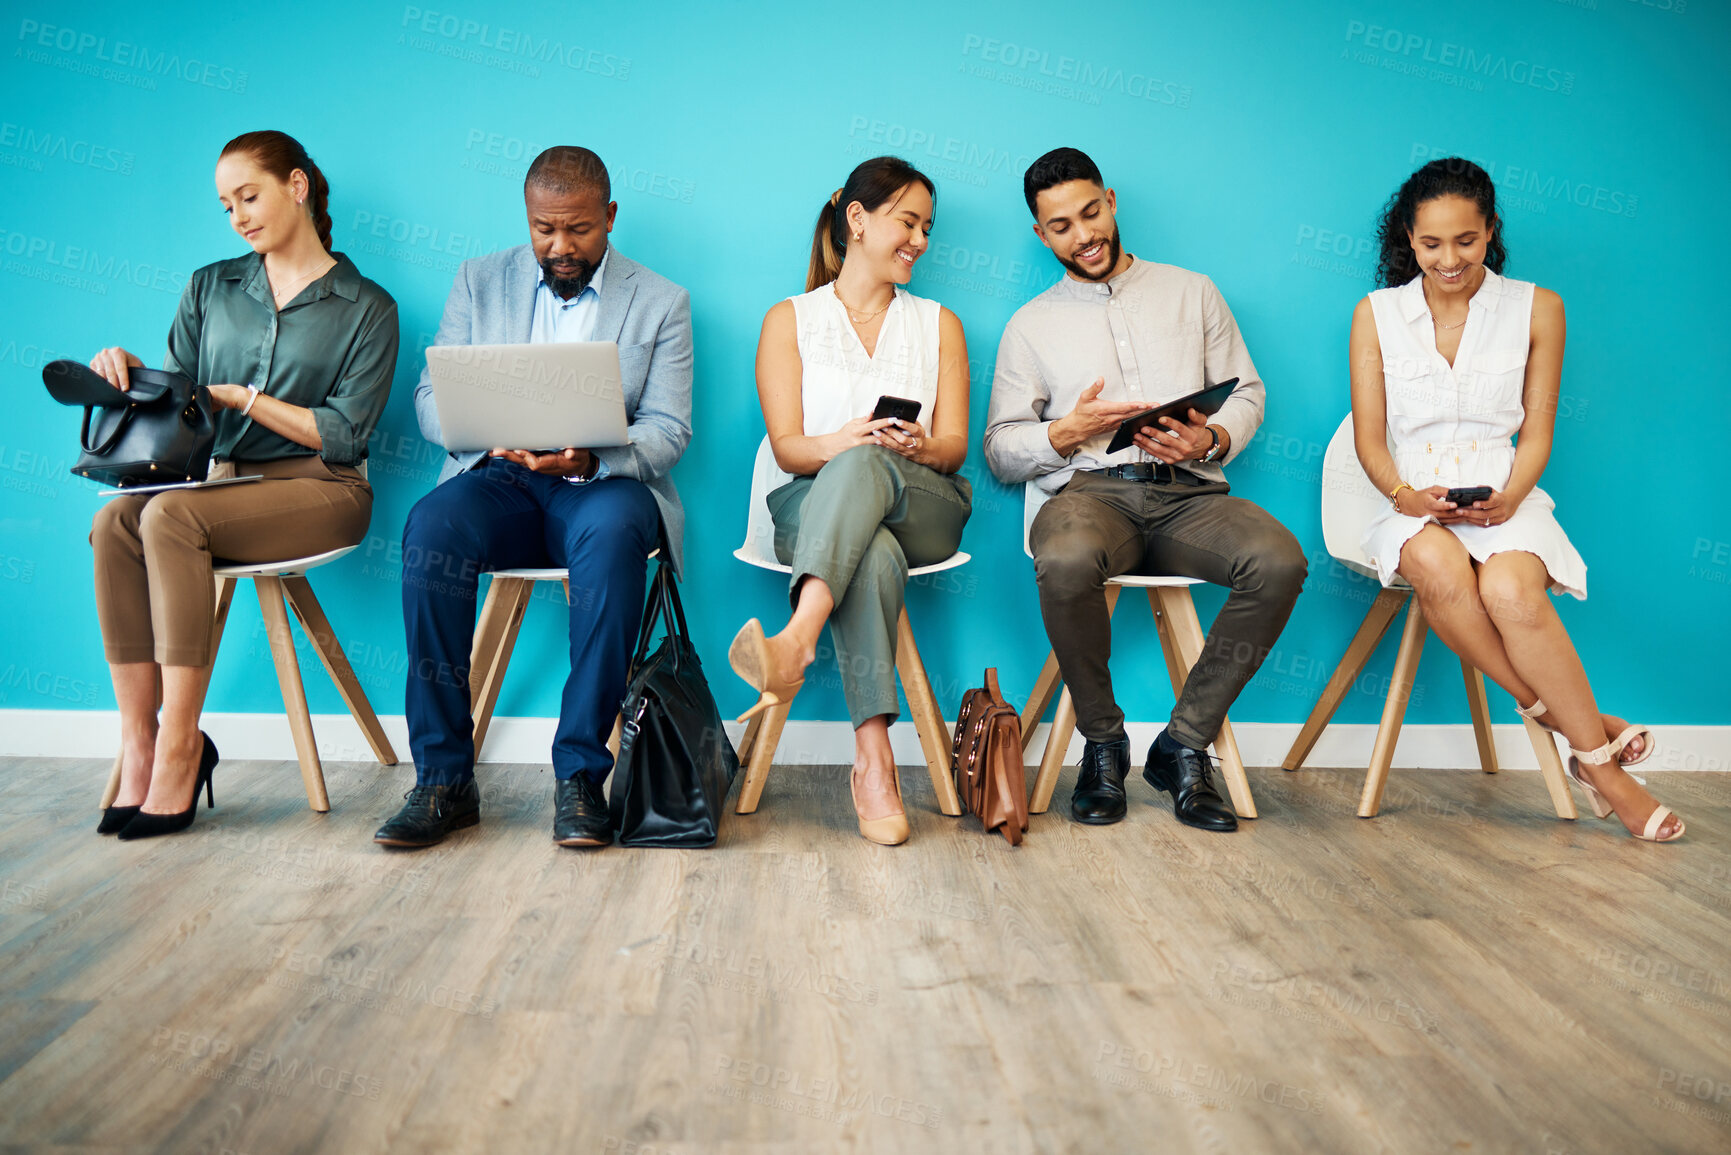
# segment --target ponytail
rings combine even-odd
[[[832,282],[839,276],[846,254],[849,237],[846,210],[857,202],[869,213],[898,198],[907,187],[916,181],[922,184],[935,199],[935,187],[929,178],[902,159],[890,155],[865,160],[852,171],[843,186],[834,193],[820,209],[814,232],[806,286],[807,293]]]
[[[844,189],[838,188],[821,208],[814,233],[806,286],[808,292],[834,281],[839,275],[845,255],[847,237],[845,220],[839,204]]]
[[[332,251],[332,222],[329,212],[329,187],[327,179],[299,141],[285,133],[274,130],[262,130],[243,134],[226,143],[218,158],[236,153],[247,153],[262,169],[287,184],[295,170],[300,170],[308,181],[308,201],[305,206],[320,241],[327,252]]]
[[[332,221],[328,211],[329,190],[328,181],[322,172],[308,157],[304,168],[310,184],[308,208],[320,242],[327,252],[332,251]]]
[[[1476,203],[1490,231],[1484,263],[1491,271],[1501,274],[1507,255],[1502,236],[1502,224],[1496,212],[1494,184],[1488,174],[1474,162],[1456,156],[1430,162],[1411,175],[1389,201],[1380,218],[1378,229],[1380,248],[1377,276],[1380,287],[1395,287],[1407,284],[1421,271],[1412,248],[1412,232],[1416,223],[1416,211],[1421,204],[1445,196],[1458,196]]]

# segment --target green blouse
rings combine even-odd
[[[381,287],[363,277],[345,255],[335,254],[335,266],[277,311],[261,255],[250,254],[202,267],[187,281],[168,339],[167,369],[181,372],[202,385],[251,383],[271,397],[310,409],[323,445],[318,452],[292,441],[227,408],[217,413],[214,459],[274,460],[318,453],[328,464],[355,465],[367,456],[367,441],[386,404],[395,368],[399,338],[396,303]]]

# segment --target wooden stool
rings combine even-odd
[[[489,571],[492,579],[479,616],[471,650],[470,681],[474,753],[478,763],[508,664],[536,583],[556,580],[562,582],[567,606],[570,601],[569,571],[565,568],[549,567]],[[608,744],[616,758],[620,740],[620,724],[617,718]],[[652,560],[659,556],[660,550],[656,548],[645,559]]]
[[[1107,579],[1104,592],[1109,616],[1114,611],[1122,588],[1146,588],[1175,698],[1181,694],[1189,673],[1201,654],[1204,638],[1189,587],[1206,583],[1194,578],[1123,574]],[[1058,702],[1029,805],[1029,813],[1044,813],[1049,806],[1075,728],[1076,716],[1069,688],[1065,685]],[[1251,819],[1257,816],[1245,770],[1229,720],[1224,719],[1213,744],[1234,810],[1240,818]],[[1031,744],[1034,731],[1062,680],[1055,654],[1049,653],[1023,714],[1022,739],[1024,750]]]
[[[295,649],[284,607],[284,598],[382,765],[396,765],[396,756],[304,574],[345,555],[358,547],[350,546],[286,562],[214,566],[216,605],[211,651],[212,665],[221,641],[236,582],[247,577],[254,581],[309,803],[314,812],[329,812],[329,802]],[[118,794],[122,759],[117,756],[101,805],[106,809]]]

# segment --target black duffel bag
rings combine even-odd
[[[51,396],[61,404],[85,408],[80,437],[82,452],[71,472],[115,487],[205,480],[215,439],[215,424],[208,390],[179,373],[137,367],[129,371],[130,390],[121,391],[83,363],[61,359],[44,366],[43,379]]]
[[[713,846],[728,793],[740,767],[689,635],[671,565],[661,561],[650,591],[622,712],[621,743],[613,777],[609,813],[622,845],[685,848]],[[647,652],[658,621],[667,634],[652,655]]]

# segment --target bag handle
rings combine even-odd
[[[111,432],[102,440],[101,445],[90,445],[91,424],[95,406],[87,405],[83,409],[83,416],[80,434],[80,444],[86,453],[96,456],[107,454],[119,440],[127,428],[136,411],[136,407],[128,406],[120,410]]]
[[[662,615],[664,598],[662,591],[664,571],[666,567],[662,565],[658,569],[648,596],[637,643],[630,667],[634,672],[647,656],[648,648],[658,622]]]

